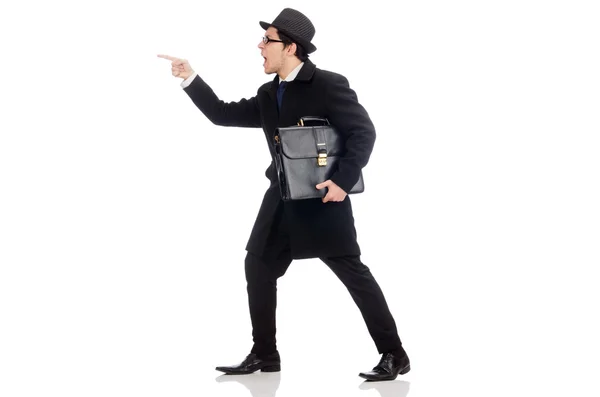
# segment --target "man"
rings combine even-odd
[[[346,78],[338,74],[319,69],[307,58],[316,48],[311,42],[316,30],[308,17],[293,9],[286,8],[271,23],[259,22],[266,34],[258,45],[264,60],[263,68],[266,74],[277,74],[273,80],[261,86],[254,97],[236,102],[226,103],[218,98],[209,86],[193,70],[186,60],[164,55],[158,56],[172,61],[172,74],[183,79],[182,86],[196,106],[216,125],[262,128],[273,159],[265,174],[271,183],[265,194],[246,248],[245,270],[254,344],[249,355],[238,365],[215,368],[227,374],[247,374],[260,370],[264,372],[280,371],[280,358],[276,345],[276,280],[283,275],[293,259],[320,258],[346,286],[360,310],[381,357],[379,364],[370,371],[358,375],[369,380],[390,380],[410,370],[409,359],[401,344],[394,321],[381,290],[368,268],[361,261],[350,200],[347,193],[357,181],[361,170],[367,163],[374,145],[375,129],[365,109],[358,103],[356,93],[350,88]],[[274,162],[276,128],[295,125],[302,116],[317,116],[327,118],[346,139],[346,153],[338,162],[338,167],[330,179],[316,185],[315,189],[327,189],[324,198],[283,202],[281,199]]]

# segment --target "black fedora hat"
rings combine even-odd
[[[295,42],[301,45],[309,53],[316,51],[316,47],[311,42],[315,33],[315,29],[312,23],[305,15],[298,11],[290,8],[284,8],[271,24],[260,20],[260,26],[266,30],[272,26],[278,29],[278,31],[289,37]]]

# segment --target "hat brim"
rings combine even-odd
[[[303,46],[307,53],[313,53],[317,48],[312,43],[305,40],[297,37],[283,29],[275,25],[262,21],[258,22],[265,31],[271,26],[276,28],[284,34],[289,37],[294,41]]]

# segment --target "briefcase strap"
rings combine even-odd
[[[326,132],[324,128],[314,128],[313,131],[314,136],[314,140],[316,144],[316,148],[318,155],[317,163],[319,167],[323,167],[327,165],[327,157],[328,153]]]

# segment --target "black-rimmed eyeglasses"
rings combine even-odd
[[[272,39],[266,36],[264,36],[263,35],[262,40],[264,44],[268,44],[270,42],[279,42],[284,43],[284,41],[280,40]]]

